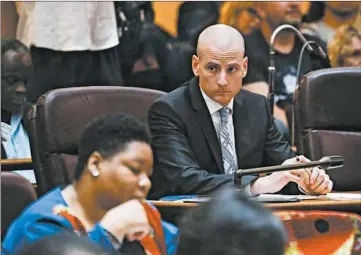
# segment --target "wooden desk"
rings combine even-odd
[[[33,169],[32,159],[30,158],[27,158],[23,159],[1,159],[1,169],[2,171],[21,170]]]
[[[331,200],[304,200],[299,202],[275,203],[265,203],[265,207],[269,208],[273,210],[319,210],[336,211],[349,212],[356,213],[361,215],[361,200],[345,200],[341,201]],[[199,204],[195,203],[171,202],[167,201],[149,201],[152,203],[158,208],[162,215],[169,220],[174,223],[176,222],[178,217],[182,215],[187,209],[193,208]]]
[[[357,212],[361,214],[361,200],[359,201],[352,200],[348,201],[322,200],[306,200],[298,202],[276,203],[265,203],[265,207],[267,207],[276,210],[325,210],[346,211],[350,211]],[[191,208],[199,205],[197,203],[170,202],[170,201],[149,201],[159,208],[180,208],[178,209]]]

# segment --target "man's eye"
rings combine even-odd
[[[215,72],[217,69],[217,67],[215,66],[208,66],[207,69],[212,72]]]
[[[231,73],[236,71],[238,69],[234,67],[229,67],[227,70],[228,73]]]

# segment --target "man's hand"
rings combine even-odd
[[[250,190],[253,195],[257,195],[265,193],[275,193],[279,191],[291,181],[296,182],[306,193],[311,194],[326,194],[332,190],[333,184],[329,177],[324,170],[317,168],[311,168],[313,169],[289,170],[291,171],[275,172],[270,175],[256,179],[251,185]],[[292,164],[309,162],[310,160],[303,156],[298,156],[284,161],[282,165],[287,165]]]
[[[304,170],[308,173],[302,176],[302,180],[298,183],[299,187],[303,189],[302,190],[308,194],[313,194],[317,195],[326,194],[332,191],[333,185],[333,183],[328,174],[322,169],[318,167],[314,167],[314,168]],[[298,159],[299,162],[302,163],[310,162],[310,160],[303,156],[299,156]]]
[[[150,231],[150,227],[146,213],[143,206],[140,201],[136,200],[130,200],[108,211],[103,217],[100,222],[100,225],[105,229],[114,235],[117,239],[121,241],[126,236],[129,241],[140,240],[144,238]]]

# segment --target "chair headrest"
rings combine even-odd
[[[147,123],[147,116],[149,108],[157,98],[165,94],[164,92],[149,89],[126,87],[98,86],[93,86],[89,87],[80,87],[59,89],[48,92],[38,99],[37,106],[36,117],[38,127],[44,137],[43,145],[45,153],[58,153],[77,154],[78,141],[85,126],[91,121],[101,115],[123,113],[132,115]]]
[[[294,97],[294,101],[298,118],[297,122],[301,123],[303,129],[307,128],[353,130],[361,130],[361,68],[357,67],[348,67],[344,68],[333,68],[317,70],[308,74],[302,79]]]

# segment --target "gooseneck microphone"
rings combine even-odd
[[[241,169],[236,171],[234,180],[236,185],[242,184],[242,177],[248,175],[256,175],[272,173],[276,172],[285,171],[315,167],[319,167],[325,170],[342,167],[344,163],[344,160],[342,156],[328,156],[324,157],[317,161],[313,161],[305,163],[301,163],[285,165],[281,165],[255,168],[243,170]]]
[[[275,64],[275,51],[274,46],[275,40],[278,34],[284,30],[292,30],[305,46],[308,51],[311,55],[319,58],[324,64],[329,66],[329,60],[325,52],[322,47],[315,43],[317,47],[312,47],[308,42],[306,38],[302,35],[300,31],[293,26],[288,24],[285,24],[280,26],[275,29],[271,36],[270,43],[270,63],[268,69],[268,75],[269,93],[269,97],[271,108],[271,113],[273,114],[274,99],[275,87],[275,73],[276,69]]]

